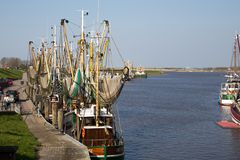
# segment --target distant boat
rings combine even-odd
[[[132,70],[133,70],[133,64],[128,60],[129,61],[125,61],[125,66],[126,66],[123,71],[124,75],[129,75],[124,77],[126,77],[125,81],[129,81],[134,78],[134,74]]]
[[[134,78],[147,78],[147,72],[146,74],[143,67],[138,67],[135,73],[134,74]]]

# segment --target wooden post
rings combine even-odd
[[[44,114],[45,112],[44,116],[45,114],[45,118],[48,122],[49,118],[49,103],[48,102],[50,101],[46,100],[48,101],[44,101]]]
[[[48,111],[48,115],[52,114],[52,110],[51,99],[48,99],[47,101]],[[50,117],[49,118],[50,120]]]
[[[29,87],[29,91],[30,99],[33,100],[33,87]]]
[[[77,139],[79,142],[80,138],[80,120],[78,116],[76,116],[76,120],[77,130]],[[77,109],[78,111],[80,110],[78,109]]]
[[[32,100],[34,105],[36,105],[36,92],[34,88],[32,90]]]
[[[61,131],[59,132],[63,132],[63,109],[61,108],[59,109],[58,110],[58,129]]]
[[[28,99],[29,97],[29,86],[27,85],[23,91],[26,93]]]
[[[76,114],[76,138],[79,142],[80,138],[80,120],[78,116]],[[79,113],[79,109],[77,105],[77,100],[72,100],[72,109],[75,110],[76,108],[77,112],[78,113]]]
[[[56,104],[58,104],[56,100],[56,97],[54,96],[53,95],[51,103],[52,109],[52,124],[56,129],[58,127],[57,122],[57,117],[58,105]]]

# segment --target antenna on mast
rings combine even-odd
[[[101,1],[97,0],[98,1],[97,8],[97,25],[99,23],[99,19],[100,9],[100,2]]]
[[[53,45],[52,43],[53,47],[53,54],[52,58],[53,64],[53,81],[55,81],[56,77],[56,70],[57,66],[56,68],[57,64],[57,53],[56,48],[57,50],[56,46],[57,48],[56,39],[56,26],[55,25],[51,27],[52,31],[52,35],[53,41],[52,40]]]
[[[83,36],[84,30],[84,16],[87,16],[88,14],[88,12],[87,11],[82,9],[81,12],[82,13],[81,20],[82,24],[81,22],[81,30],[82,36]],[[82,38],[83,38],[83,37],[82,37]]]

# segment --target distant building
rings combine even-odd
[[[4,64],[3,67],[5,69],[9,69],[9,68],[8,64]]]

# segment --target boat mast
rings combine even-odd
[[[34,41],[30,41],[29,43],[29,47],[30,57],[32,58],[30,58],[33,63],[33,67],[35,70],[36,72],[37,70],[37,60],[36,55],[34,51],[34,47],[32,46],[33,42]]]
[[[45,52],[47,53],[43,55],[44,60],[45,64],[44,68],[45,66],[46,68],[48,77],[48,81],[51,77],[51,76],[49,68],[48,60],[47,55],[49,54],[47,48]]]
[[[57,80],[56,79],[56,75],[57,77],[56,72],[57,60],[56,45],[56,26],[53,26],[52,29],[53,35],[52,33],[53,39],[53,43],[52,41],[53,45],[53,81]]]
[[[240,45],[239,38],[239,34],[237,34],[237,38],[238,52],[238,66],[240,62],[239,63],[240,54],[239,56],[240,52]],[[237,63],[235,67],[236,67],[236,71],[237,69]],[[236,56],[237,58],[237,53]],[[237,61],[237,60],[236,59],[236,61]]]
[[[100,51],[99,53],[100,46],[98,46],[98,49],[96,57],[96,125],[98,128],[99,124],[99,117],[100,113],[99,100],[99,57]]]
[[[64,39],[66,50],[67,51],[69,64],[70,72],[72,80],[73,82],[74,80],[73,70],[72,63],[72,57],[70,52],[69,43],[67,35],[67,30],[65,24],[65,22],[68,23],[68,20],[62,19],[61,21],[61,25],[63,28],[64,35]]]
[[[235,72],[236,66],[236,46],[237,36],[235,37],[234,48],[234,66],[233,67]]]
[[[81,39],[84,39],[84,33],[83,35],[84,31],[84,17],[85,13],[84,15],[85,11],[83,9],[81,12],[81,31],[82,35],[81,33]]]
[[[84,27],[84,16],[88,15],[88,12],[84,10],[82,10],[81,13],[82,17],[81,15],[81,38],[79,43],[80,45],[80,70],[83,74],[84,68],[84,52],[85,42]]]
[[[89,63],[88,61],[89,65],[89,71],[92,76],[93,70],[93,55],[94,51],[93,44],[93,40],[91,39],[89,44],[90,52]]]

